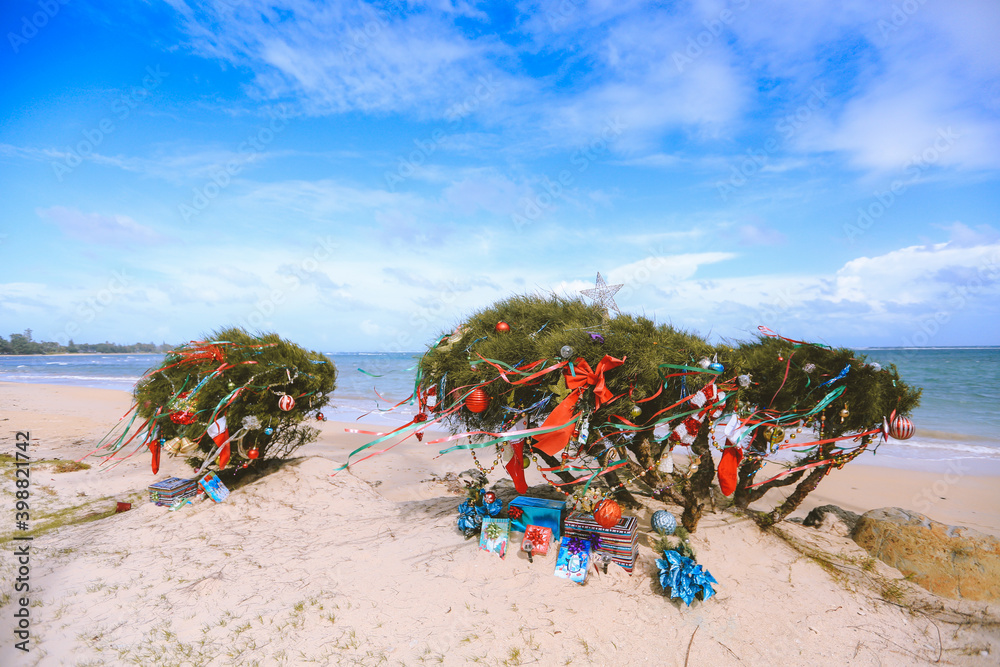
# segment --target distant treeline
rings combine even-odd
[[[24,355],[74,353],[164,353],[170,350],[175,346],[162,343],[158,345],[154,343],[138,343],[130,345],[120,345],[107,342],[94,344],[88,343],[76,343],[70,338],[66,347],[56,342],[46,341],[40,342],[32,340],[32,332],[30,328],[20,334],[14,333],[10,334],[10,341],[0,336],[0,355]]]

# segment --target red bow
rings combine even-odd
[[[577,359],[574,373],[566,371],[565,376],[567,385],[572,391],[550,414],[544,423],[542,428],[568,424],[564,428],[535,437],[535,448],[553,457],[565,448],[572,434],[574,417],[573,410],[583,392],[590,386],[594,386],[595,408],[600,408],[602,404],[609,402],[614,398],[613,392],[608,389],[605,382],[604,373],[623,364],[625,359],[617,359],[606,354],[598,364],[596,369],[592,370],[587,361],[581,358]]]

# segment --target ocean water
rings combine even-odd
[[[911,415],[917,432],[911,440],[883,443],[874,454],[860,457],[858,461],[924,469],[939,469],[944,462],[958,461],[970,471],[1000,472],[1000,347],[976,348],[871,348],[858,350],[868,361],[896,365],[903,380],[924,389],[920,407]],[[409,404],[390,411],[384,411],[407,398],[412,392],[418,353],[326,353],[338,367],[338,384],[331,405],[323,411],[330,420],[352,421],[364,416],[365,421],[396,426],[411,420],[415,409]],[[147,370],[160,365],[163,354],[102,355],[97,353],[54,356],[0,356],[0,381],[57,384],[129,390]]]

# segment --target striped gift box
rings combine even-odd
[[[633,571],[638,551],[637,542],[638,520],[632,516],[623,516],[615,526],[610,528],[604,528],[597,523],[592,514],[574,513],[564,521],[565,534],[570,537],[575,537],[589,540],[592,534],[597,535],[600,541],[600,550],[610,554],[613,562],[630,573]]]

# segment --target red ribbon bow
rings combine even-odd
[[[591,368],[585,359],[578,358],[573,373],[567,370],[565,376],[567,385],[572,391],[550,414],[542,427],[550,427],[566,424],[565,428],[536,436],[534,448],[554,457],[566,447],[572,434],[574,417],[573,410],[580,397],[587,387],[594,386],[595,407],[600,408],[602,404],[610,402],[615,396],[606,386],[604,373],[623,364],[625,359],[617,359],[605,354],[595,369]]]

